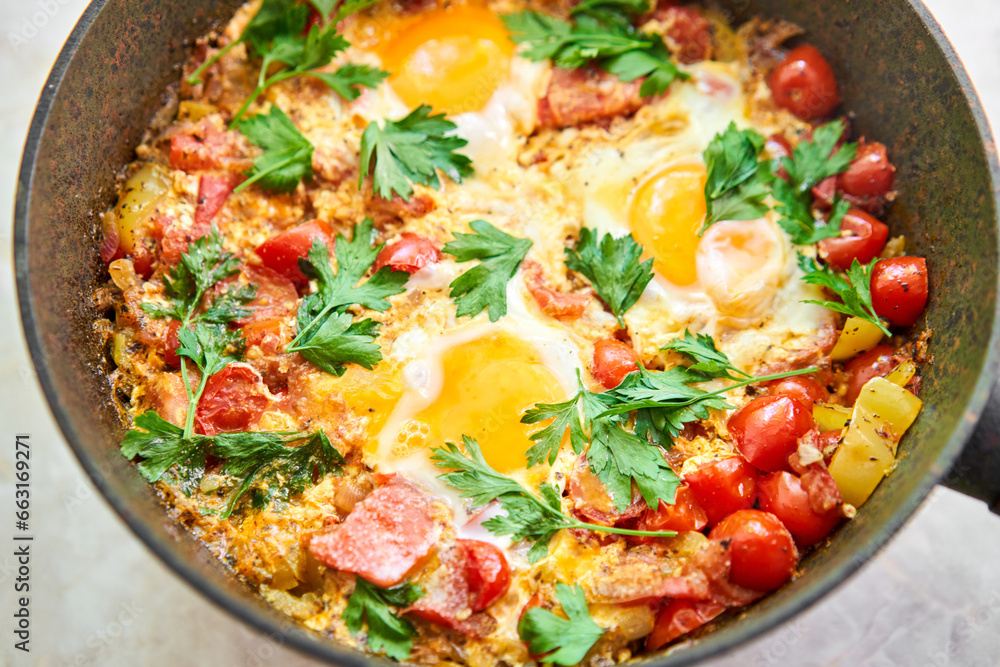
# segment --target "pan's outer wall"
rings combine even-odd
[[[936,330],[935,363],[925,374],[925,410],[907,441],[906,453],[890,484],[881,486],[858,519],[842,530],[834,547],[810,558],[800,579],[682,651],[644,662],[678,666],[730,648],[762,632],[812,603],[867,560],[905,521],[958,453],[984,403],[995,358],[989,353],[995,325],[997,272],[996,161],[991,140],[985,150],[979,135],[990,136],[978,105],[972,111],[963,91],[972,92],[963,72],[957,79],[947,58],[960,70],[957,60],[935,26],[932,32],[920,21],[927,11],[902,0],[842,2],[732,0],[729,4],[741,20],[756,13],[787,18],[810,29],[809,37],[835,64],[848,109],[858,113],[857,131],[886,143],[899,166],[900,201],[892,212],[891,229],[907,235],[910,252],[929,255],[933,294],[928,325]],[[115,172],[132,158],[142,131],[163,101],[160,91],[179,78],[179,67],[190,39],[205,32],[213,20],[230,15],[236,5],[207,0],[188,0],[180,6],[167,0],[109,0],[92,4],[69,40],[45,89],[29,135],[18,187],[15,248],[19,295],[27,339],[44,390],[62,431],[96,484],[132,528],[164,560],[201,591],[238,616],[296,646],[341,665],[361,665],[365,660],[299,629],[230,578],[209,555],[167,520],[148,487],[115,451],[123,429],[109,401],[105,366],[91,326],[96,316],[88,294],[105,279],[98,255],[98,213],[113,203]]]

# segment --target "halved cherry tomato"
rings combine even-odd
[[[657,616],[653,630],[646,638],[646,650],[655,651],[682,636],[709,622],[722,613],[727,608],[723,604],[709,600],[702,601],[680,600],[673,600],[662,609]]]
[[[300,285],[308,282],[308,278],[298,268],[298,258],[306,258],[315,239],[320,239],[333,253],[333,230],[327,222],[320,220],[313,220],[281,233],[264,241],[256,250],[264,265]]]
[[[928,301],[928,282],[926,262],[924,258],[910,257],[900,257],[878,261],[873,268],[871,278],[871,290],[873,306],[876,314],[888,320],[892,325],[903,327],[913,325],[923,312]]]
[[[841,236],[824,239],[819,242],[820,253],[827,263],[841,270],[847,270],[856,258],[862,264],[867,264],[881,252],[888,237],[888,226],[861,210],[851,208],[841,222]]]
[[[810,45],[803,45],[791,51],[782,62],[773,71],[768,78],[768,83],[775,101],[778,106],[787,110],[802,120],[815,120],[830,115],[840,102],[839,92],[835,76],[829,64],[816,48]]]
[[[376,271],[387,265],[393,270],[404,271],[411,274],[415,273],[426,266],[440,261],[442,257],[439,247],[434,241],[426,237],[412,233],[404,233],[397,241],[384,247],[379,253],[372,268]]]
[[[652,510],[647,508],[639,524],[639,530],[650,531],[700,531],[707,525],[708,521],[707,513],[696,498],[689,485],[685,484],[677,488],[673,504],[668,504],[661,499],[657,510]]]
[[[820,383],[808,376],[797,376],[773,381],[766,385],[770,395],[786,395],[799,400],[806,408],[811,409],[815,402],[826,402],[829,398],[829,392]]]
[[[845,370],[849,375],[846,394],[845,398],[849,404],[853,404],[857,399],[863,386],[874,377],[882,377],[889,373],[896,365],[893,355],[895,351],[890,345],[880,345],[860,355],[845,364]]]
[[[181,361],[176,352],[180,344],[178,333],[180,326],[180,322],[175,320],[170,320],[168,326],[163,355],[165,364],[171,368],[179,368]]]
[[[695,498],[705,511],[709,526],[713,526],[735,511],[752,508],[757,498],[757,471],[741,458],[733,457],[712,461],[702,465],[694,471],[683,476]]]
[[[815,512],[810,505],[809,496],[799,477],[787,472],[778,472],[761,477],[758,488],[760,508],[776,516],[793,536],[800,546],[807,547],[817,543],[827,536],[839,522],[842,515],[838,510],[834,509],[822,514]]]
[[[213,436],[221,432],[238,432],[245,431],[257,424],[269,402],[266,388],[259,373],[246,363],[233,363],[209,378],[197,408],[196,419],[199,429],[204,435]]]
[[[503,552],[491,544],[476,540],[458,539],[458,543],[465,548],[467,559],[467,575],[470,598],[469,607],[474,611],[484,610],[501,598],[507,591],[510,581],[510,569]]]
[[[749,509],[735,512],[711,530],[710,538],[716,540],[730,540],[731,565],[729,579],[733,584],[760,591],[776,590],[790,580],[798,560],[798,553],[791,534],[777,517],[767,512]]]
[[[837,182],[839,189],[849,195],[860,197],[882,197],[893,189],[896,168],[889,160],[886,147],[882,144],[877,142],[864,142],[859,147],[856,158],[845,172],[838,177]]]
[[[788,469],[788,458],[797,448],[798,438],[816,427],[811,412],[798,400],[785,395],[759,397],[747,404],[730,417],[727,426],[737,448],[750,464],[765,473]]]
[[[632,347],[620,341],[613,339],[602,339],[594,343],[592,375],[599,383],[607,389],[611,389],[618,386],[628,374],[637,370],[638,355]]]

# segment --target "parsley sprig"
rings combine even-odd
[[[633,19],[648,9],[646,3],[635,0],[600,0],[581,3],[571,10],[571,21],[528,10],[502,16],[514,42],[525,46],[521,53],[523,57],[536,61],[551,60],[556,66],[567,69],[578,69],[594,63],[627,83],[646,76],[639,95],[648,96],[664,93],[676,79],[686,79],[690,76],[679,69],[673,61],[661,37],[655,34],[637,32],[631,24]]]
[[[536,655],[544,655],[543,662],[569,666],[579,664],[591,648],[603,635],[605,630],[595,623],[591,617],[582,588],[556,582],[556,594],[567,618],[559,616],[550,611],[537,607],[528,610],[519,621],[518,630],[520,638],[529,644],[529,650]]]
[[[440,170],[457,183],[473,173],[470,158],[456,151],[467,144],[466,140],[451,134],[458,127],[442,114],[431,114],[431,106],[422,105],[399,121],[384,120],[381,126],[375,121],[368,124],[361,138],[359,187],[367,175],[373,172],[373,190],[384,199],[391,200],[394,192],[407,201],[413,192],[412,184],[416,183],[437,188],[441,185],[436,170]]]
[[[337,271],[332,268],[327,245],[316,239],[306,259],[299,259],[300,270],[317,283],[317,290],[303,298],[298,310],[296,337],[287,348],[287,352],[299,352],[309,361],[324,371],[339,376],[345,372],[347,363],[356,363],[370,370],[382,359],[380,348],[375,342],[379,324],[367,318],[356,322],[347,309],[354,304],[380,313],[390,307],[387,298],[404,291],[409,274],[383,267],[362,283],[361,279],[373,264],[383,245],[371,246],[373,221],[368,217],[356,226],[350,242],[341,233],[336,236],[335,249]]]
[[[384,651],[389,657],[400,662],[410,657],[413,639],[418,633],[411,622],[395,613],[392,608],[400,609],[411,605],[425,593],[418,585],[406,584],[390,589],[381,588],[356,576],[356,585],[341,616],[348,630],[355,635],[361,631],[363,623],[368,622],[367,640],[369,647],[376,652]]]
[[[636,303],[653,276],[652,268],[653,260],[640,261],[643,249],[630,234],[620,238],[607,234],[600,239],[596,233],[587,228],[582,228],[575,248],[565,248],[566,267],[583,275],[592,283],[594,290],[615,316],[620,326],[625,327],[623,314]]]
[[[674,536],[674,532],[640,531],[581,522],[563,512],[559,491],[552,485],[544,483],[539,487],[540,497],[528,492],[520,483],[493,470],[486,461],[476,440],[463,435],[464,454],[455,443],[446,443],[444,448],[433,448],[431,459],[437,467],[453,471],[438,476],[471,501],[471,508],[476,509],[496,500],[507,514],[493,517],[483,522],[483,526],[496,535],[510,535],[516,540],[526,540],[533,543],[527,557],[532,564],[547,556],[549,542],[558,531],[573,528],[625,535],[665,537]]]
[[[705,192],[707,215],[699,234],[704,233],[711,225],[722,220],[752,220],[764,216],[770,209],[765,200],[770,192],[769,188],[772,178],[768,165],[759,160],[765,141],[761,135],[752,129],[740,131],[734,122],[724,132],[715,136],[704,152],[704,158],[707,169]]]
[[[266,189],[282,192],[292,192],[301,180],[312,178],[312,159],[314,147],[310,141],[302,135],[284,112],[275,105],[267,114],[259,114],[239,122],[238,128],[250,141],[264,151],[254,159],[252,170],[246,174],[249,178],[237,186],[234,191],[238,192],[256,182]]]
[[[873,307],[870,286],[872,270],[878,258],[867,265],[861,265],[856,258],[844,276],[835,272],[827,265],[820,266],[813,258],[799,254],[799,265],[805,274],[803,280],[808,283],[825,287],[841,298],[841,303],[824,300],[806,300],[805,303],[810,303],[865,320],[875,325],[887,336],[891,337],[891,333],[875,312]]]
[[[507,284],[517,271],[533,243],[530,239],[518,238],[505,233],[484,220],[476,220],[469,223],[473,233],[454,233],[454,239],[444,246],[443,252],[452,255],[461,263],[480,260],[479,264],[466,271],[452,281],[450,296],[456,301],[457,315],[473,317],[487,309],[490,321],[494,322],[507,314]]]

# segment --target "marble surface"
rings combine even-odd
[[[57,432],[37,387],[18,325],[12,273],[10,226],[0,225],[0,386],[0,431],[6,443],[15,431],[32,434],[34,480],[33,519],[40,528],[34,545],[32,606],[33,638],[30,656],[13,650],[10,618],[15,560],[6,546],[0,549],[0,664],[49,666],[194,664],[217,665],[304,667],[316,663],[247,630],[166,569],[123,525],[94,490]],[[1000,518],[990,515],[982,504],[939,487],[891,544],[859,573],[822,602],[783,627],[709,664],[715,667],[791,665],[804,666],[847,665],[935,667],[997,665],[1000,648]],[[85,6],[84,0],[0,0],[0,70],[7,93],[0,98],[0,210],[12,210],[19,157],[35,101],[54,58]],[[994,124],[1000,120],[1000,4],[994,0],[926,0],[968,66]],[[13,467],[9,446],[0,453],[0,508],[11,510]],[[7,546],[9,526],[4,520],[0,537]]]

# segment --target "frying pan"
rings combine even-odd
[[[939,480],[997,507],[1000,499],[1000,392],[989,401],[998,362],[998,203],[1000,171],[990,129],[965,71],[937,24],[919,0],[824,1],[798,0],[732,0],[721,3],[737,22],[758,14],[797,22],[834,65],[848,112],[856,113],[855,132],[884,142],[898,167],[899,198],[888,220],[894,234],[905,234],[911,254],[927,256],[933,285],[925,325],[935,331],[932,347],[935,361],[923,370],[923,411],[902,444],[899,466],[852,521],[841,527],[832,544],[804,559],[801,577],[771,596],[718,622],[714,631],[697,636],[686,646],[642,658],[643,665],[686,665],[730,649],[761,634],[811,605],[865,563],[903,524]],[[15,260],[20,307],[25,334],[43,391],[63,434],[92,479],[120,516],[153,552],[198,590],[243,621],[306,653],[342,666],[382,663],[299,626],[262,600],[165,515],[151,488],[117,452],[125,427],[111,399],[108,358],[92,325],[98,315],[90,294],[107,276],[99,255],[99,213],[114,204],[116,172],[130,160],[155,111],[165,102],[165,90],[180,79],[180,66],[193,40],[233,14],[236,0],[97,0],[89,6],[59,56],[43,92],[28,135],[19,178],[15,214]]]

